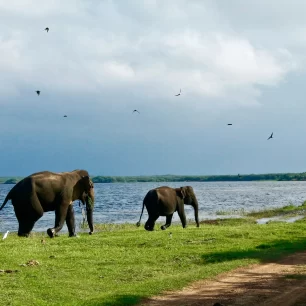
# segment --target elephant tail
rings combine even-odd
[[[143,203],[142,210],[139,221],[136,223],[136,226],[139,227],[140,226],[140,222],[143,214],[144,208],[144,200]]]
[[[0,208],[0,210],[2,210],[4,206],[5,206],[8,201],[8,200],[12,199],[9,197],[11,196],[10,192],[9,192],[6,197],[4,201],[4,202]]]

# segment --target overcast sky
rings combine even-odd
[[[256,0],[116,0],[47,0],[0,0],[0,145],[0,176],[25,175],[44,170],[59,172],[82,168],[88,170],[91,175],[130,175],[183,174],[194,175],[287,172],[306,172],[306,2],[302,0]],[[41,91],[40,97],[35,93],[36,89]],[[273,131],[273,139],[266,140]],[[131,113],[136,108],[140,113]],[[182,93],[176,96],[181,87]]]

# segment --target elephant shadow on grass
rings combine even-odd
[[[98,299],[87,300],[82,304],[80,305],[85,306],[114,306],[114,305],[118,306],[122,306],[135,305],[141,301],[144,297],[137,295],[119,295],[115,296],[105,297]]]
[[[219,263],[237,260],[250,259],[258,259],[260,262],[265,263],[273,261],[279,259],[283,256],[291,254],[295,252],[304,251],[306,248],[306,238],[301,239],[289,240],[277,240],[257,245],[252,248],[244,249],[234,249],[222,252],[213,252],[206,254],[202,255],[203,264]]]

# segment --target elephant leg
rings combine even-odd
[[[51,239],[52,238],[56,236],[54,235],[61,230],[64,224],[67,214],[67,212],[69,205],[61,204],[60,206],[56,208],[55,213],[55,225],[53,228],[49,228],[47,231],[47,233]]]
[[[161,227],[162,230],[166,230],[166,228],[168,228],[171,224],[172,219],[173,215],[173,214],[166,216],[166,224],[162,226]]]
[[[184,203],[182,206],[178,206],[177,211],[182,224],[182,227],[185,228],[186,228],[187,220],[186,222],[186,217],[184,209]]]
[[[28,221],[23,221],[19,222],[18,235],[18,236],[23,237],[28,237],[30,234],[34,226],[35,222],[36,221],[30,220],[26,220]]]
[[[154,229],[155,223],[159,216],[160,215],[149,215],[149,217],[146,223],[145,224],[144,228],[148,231],[153,231]]]
[[[24,237],[28,237],[32,230],[37,220],[41,218],[43,214],[43,210],[42,209],[38,210],[34,210],[31,205],[31,208],[28,210],[23,210],[15,209],[15,213],[19,224],[18,232],[18,236]]]
[[[71,205],[69,205],[67,212],[66,220],[66,224],[69,232],[69,237],[74,237],[76,236],[75,231],[75,220],[74,207]]]
[[[19,225],[18,230],[18,236],[23,237],[28,237],[32,230],[36,221],[31,218],[28,217],[28,215],[25,219],[25,215],[21,215],[21,217],[19,213],[15,215],[18,216],[19,214],[19,217],[17,217]]]

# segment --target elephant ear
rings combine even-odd
[[[176,192],[179,197],[183,199],[185,198],[186,194],[185,189],[184,191],[184,187],[179,187],[181,188],[176,188]]]
[[[82,179],[88,187],[90,189],[94,187],[93,184],[93,182],[91,181],[89,176],[82,176]]]

